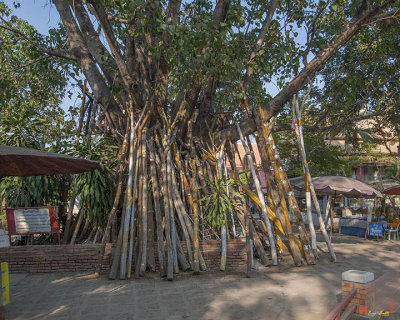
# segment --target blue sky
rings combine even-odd
[[[28,21],[31,25],[35,26],[38,31],[43,34],[48,34],[49,28],[56,26],[60,22],[60,18],[56,9],[52,3],[51,5],[49,0],[27,0],[23,1],[9,0],[3,0],[7,6],[13,10],[13,14],[23,19]],[[21,6],[17,9],[14,9],[13,2],[19,2]]]

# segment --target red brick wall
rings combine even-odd
[[[247,258],[245,244],[246,243],[241,240],[234,239],[236,240],[227,240],[227,252],[226,271],[245,271],[246,269]],[[221,241],[217,240],[209,240],[205,241],[200,241],[200,249],[202,253],[208,269],[214,271],[219,270],[220,264]]]
[[[0,248],[0,261],[5,261],[9,263],[9,269],[11,273],[36,273],[59,272],[88,271],[94,271],[96,266],[100,245],[86,244],[81,245],[64,245],[20,246],[4,248]],[[226,271],[245,271],[247,259],[245,247],[245,242],[238,240],[228,240]],[[209,240],[200,242],[200,248],[206,263],[208,270],[214,271],[219,270],[220,261],[221,241],[213,240]],[[111,246],[108,245],[105,252],[102,269],[107,271],[110,267],[110,260]],[[182,244],[185,250],[185,244],[183,241]],[[153,251],[157,252],[156,247]]]
[[[370,311],[374,312],[375,300],[375,290],[374,281],[366,284],[361,284],[353,282],[347,281],[342,281],[342,300],[348,295],[355,289],[357,290],[357,293],[346,308],[346,312],[352,305],[356,305],[356,310],[355,312],[361,315],[366,315]]]
[[[19,246],[4,248],[0,248],[0,261],[5,261],[9,263],[9,267],[10,273],[36,273],[59,272],[88,271],[94,271],[96,266],[100,245],[88,244],[81,244],[77,245],[45,245],[23,246]],[[110,268],[110,253],[111,246],[107,246],[103,261],[103,270]]]

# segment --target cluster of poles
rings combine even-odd
[[[329,239],[311,178],[307,162],[302,131],[301,110],[298,99],[294,97],[292,105],[294,127],[301,156],[306,184],[306,199],[309,230],[307,229],[272,136],[273,120],[267,120],[261,108],[252,112],[258,129],[254,136],[257,144],[250,143],[250,136],[244,137],[238,125],[237,130],[246,153],[243,166],[250,175],[247,184],[240,181],[235,156],[238,152],[237,144],[227,141],[216,147],[205,146],[202,142],[191,137],[190,122],[188,143],[184,144],[175,139],[176,129],[161,109],[154,110],[163,122],[150,127],[148,119],[151,112],[145,109],[136,122],[132,114],[127,125],[127,131],[119,153],[120,162],[115,200],[103,236],[96,272],[100,274],[105,245],[110,239],[111,227],[117,218],[118,205],[124,194],[123,209],[120,215],[120,228],[113,251],[109,279],[123,279],[144,276],[146,270],[158,271],[162,277],[173,280],[174,275],[182,271],[192,270],[197,273],[207,268],[200,249],[200,241],[209,236],[205,231],[211,229],[206,220],[207,210],[198,200],[211,192],[204,180],[219,176],[228,179],[227,164],[230,164],[230,177],[236,181],[236,185],[227,187],[233,189],[231,195],[239,193],[238,204],[231,212],[231,219],[218,230],[214,230],[211,237],[220,240],[222,245],[220,269],[225,271],[227,255],[227,239],[236,237],[236,226],[240,225],[246,238],[248,259],[248,275],[254,253],[264,265],[278,265],[278,257],[285,249],[290,253],[296,266],[315,264],[318,258],[315,230],[311,210],[313,201],[318,216],[321,230],[332,260],[337,260]],[[256,147],[261,157],[261,165],[266,178],[267,194],[263,192],[258,175],[254,156]],[[264,230],[257,228],[249,207],[255,207],[262,218]],[[128,178],[124,179],[125,174],[125,156],[128,152]],[[244,107],[249,108],[244,93]],[[292,222],[289,217],[289,211],[293,216]]]

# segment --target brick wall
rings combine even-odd
[[[355,313],[362,315],[366,315],[370,311],[374,311],[375,294],[374,287],[374,282],[371,282],[364,284],[348,281],[342,281],[342,299],[346,297],[352,290],[356,289],[357,293],[346,308],[346,312],[352,305],[356,305]]]
[[[10,273],[37,273],[60,272],[87,271],[94,271],[96,266],[100,245],[90,244],[80,244],[76,245],[46,245],[20,246],[0,248],[0,261],[5,261],[9,263],[9,267]],[[109,244],[106,248],[103,260],[103,270],[110,268],[110,259],[111,247]]]
[[[39,273],[56,272],[89,271],[94,271],[97,262],[98,252],[100,245],[86,244],[81,245],[66,245],[20,246],[4,248],[0,248],[0,261],[5,261],[9,263],[9,269],[11,273]],[[228,240],[226,271],[245,271],[247,259],[244,241],[236,240]],[[220,261],[221,241],[213,240],[209,240],[200,242],[200,248],[207,266],[207,269],[213,271],[219,270]],[[111,246],[108,245],[103,260],[103,271],[110,269]],[[185,244],[183,241],[182,244],[185,250]],[[157,252],[156,247],[153,251]]]
[[[245,271],[246,269],[247,258],[245,244],[242,240],[234,239],[236,240],[227,240],[227,252],[226,271]],[[221,241],[217,240],[209,240],[200,242],[200,249],[202,253],[207,266],[208,271],[209,270],[215,271],[219,270],[220,264]]]

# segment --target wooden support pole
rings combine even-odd
[[[250,165],[251,171],[256,187],[259,200],[260,200],[262,213],[267,228],[267,232],[270,244],[271,249],[272,263],[274,265],[278,265],[277,254],[276,249],[275,242],[272,229],[268,215],[263,193],[261,189],[260,183],[257,177],[252,159],[251,160],[250,152],[249,148],[244,138],[240,128],[237,123],[237,129],[242,143],[245,148],[246,152],[246,156]]]

